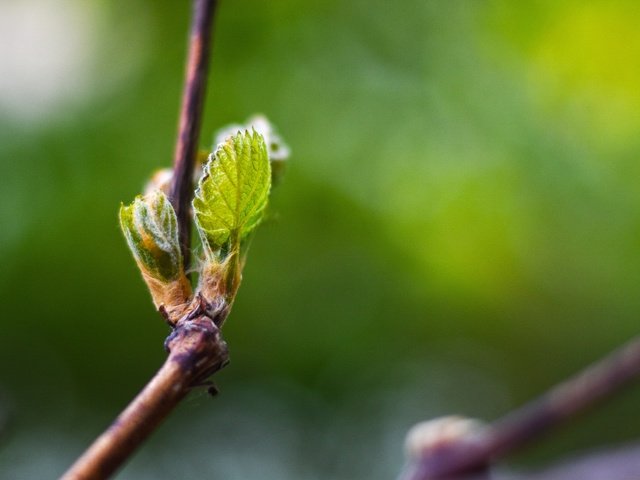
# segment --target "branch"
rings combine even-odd
[[[486,469],[490,463],[516,450],[538,438],[552,429],[569,420],[613,394],[640,376],[640,338],[636,338],[627,344],[591,366],[576,376],[555,387],[542,397],[506,416],[489,426],[445,444],[431,444],[406,470],[401,477],[402,480],[433,480],[446,478],[451,480],[455,475],[462,475]]]
[[[223,367],[228,362],[228,354],[226,346],[214,321],[205,315],[183,322],[168,339],[167,344],[170,354],[161,368],[147,385],[111,425],[72,466],[63,476],[62,480],[90,480],[107,478],[117,470],[187,394],[193,386],[198,384]]]
[[[499,469],[498,471],[464,476],[464,480],[604,480],[628,480],[640,478],[640,445],[626,445],[574,457],[533,472],[516,472]]]
[[[627,480],[640,478],[640,445],[628,445],[604,451],[600,451],[559,463],[542,471],[506,479],[507,480]]]
[[[190,253],[190,243],[191,221],[189,212],[193,189],[193,175],[206,90],[210,52],[211,35],[217,0],[194,0],[194,8],[186,73],[180,116],[178,133],[174,157],[174,173],[170,196],[173,205],[177,216],[181,247],[185,268],[188,269]]]
[[[169,355],[162,367],[142,391],[110,426],[69,469],[63,476],[63,480],[104,479],[114,473],[136,449],[157,427],[194,386],[200,385],[210,376],[226,365],[228,361],[228,351],[219,329],[229,312],[229,308],[222,298],[216,303],[206,303],[198,296],[190,311],[177,321],[174,330],[165,343]],[[215,10],[217,5],[216,0],[194,0],[194,6],[186,74],[174,164],[174,178],[171,191],[172,202],[177,215],[181,245],[185,267],[188,263],[191,228],[189,208],[192,194],[192,181],[208,71],[209,47]]]
[[[604,480],[628,480],[640,478],[640,445],[632,444],[594,452],[584,455],[574,457],[568,460],[564,460],[551,466],[538,471],[524,473],[507,471],[499,471],[478,475],[465,476],[463,480]]]

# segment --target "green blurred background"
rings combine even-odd
[[[226,0],[219,11],[201,145],[208,146],[216,129],[262,111],[276,124],[293,152],[286,180],[272,200],[277,217],[262,227],[254,242],[237,303],[225,329],[233,361],[216,379],[222,394],[213,400],[202,391],[194,392],[119,475],[123,479],[217,478],[222,479],[389,479],[401,469],[403,435],[414,422],[454,412],[491,421],[635,335],[640,311],[640,88],[640,5],[635,1],[481,1],[477,0],[331,1]],[[166,356],[161,345],[168,330],[155,311],[117,226],[117,206],[134,198],[153,170],[171,164],[190,15],[189,2],[152,1],[0,0],[0,277],[2,337],[0,360],[0,478],[19,479],[56,478],[145,383]],[[637,388],[512,460],[515,468],[532,468],[578,450],[627,441],[640,436],[637,412],[640,392]]]

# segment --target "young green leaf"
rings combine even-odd
[[[210,156],[198,185],[193,202],[196,225],[204,246],[208,258],[212,258],[220,249],[229,252],[238,248],[240,242],[259,224],[267,204],[271,183],[271,170],[264,138],[256,132],[244,131],[230,137]]]
[[[239,131],[248,130],[254,130],[263,136],[267,150],[271,168],[272,187],[278,186],[283,176],[290,153],[290,149],[277,132],[273,124],[263,115],[259,114],[251,116],[243,125],[235,124],[231,124],[223,127],[217,131],[214,137],[214,149],[219,145],[224,143],[228,137]]]
[[[176,216],[173,207],[165,195],[159,190],[143,196],[138,196],[130,206],[121,206],[119,216],[122,230],[135,259],[143,273],[161,282],[170,282],[179,278],[183,271],[182,257],[179,245]]]

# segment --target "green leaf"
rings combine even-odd
[[[280,183],[283,176],[290,153],[290,149],[277,132],[273,124],[263,115],[259,114],[251,116],[243,125],[231,124],[223,127],[217,131],[214,137],[214,147],[226,141],[227,137],[234,134],[239,131],[248,130],[254,130],[263,136],[267,150],[271,168],[272,187],[276,186]]]
[[[239,248],[239,244],[261,221],[268,199],[271,183],[271,171],[266,146],[263,136],[254,131],[245,131],[229,137],[210,157],[204,168],[203,175],[199,182],[193,203],[196,225],[203,242],[208,257],[221,250],[229,251]]]
[[[160,191],[155,191],[144,196],[138,196],[130,206],[121,206],[119,214],[120,224],[130,249],[143,274],[159,281],[167,283],[182,277],[183,267],[183,262],[179,244],[176,214],[165,194]]]

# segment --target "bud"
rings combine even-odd
[[[138,196],[130,206],[121,206],[119,214],[121,228],[136,262],[149,289],[156,307],[164,309],[170,317],[177,315],[177,310],[188,302],[191,292],[190,284],[184,273],[182,255],[180,249],[175,211],[164,193],[157,190],[142,196]]]
[[[419,423],[411,428],[407,434],[405,441],[405,454],[409,460],[418,460],[434,453],[434,452],[458,446],[462,444],[472,443],[475,437],[484,427],[484,423],[478,420],[459,416],[447,416]]]
[[[163,168],[155,171],[145,186],[144,193],[146,195],[152,194],[158,190],[165,194],[166,196],[170,196],[171,185],[173,180],[173,168]],[[199,150],[196,157],[196,161],[194,167],[193,180],[195,184],[202,174],[202,169],[208,158],[209,152],[203,150]]]

